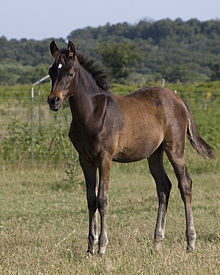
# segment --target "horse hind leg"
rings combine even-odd
[[[154,235],[155,249],[159,249],[164,238],[165,228],[166,219],[166,215],[168,204],[171,187],[171,183],[167,175],[166,174],[163,163],[163,149],[162,145],[148,158],[148,162],[150,170],[150,171],[156,183],[158,199],[159,204],[158,207],[158,212],[156,225]]]
[[[166,152],[169,159],[174,169],[176,176],[178,180],[178,187],[180,191],[182,200],[183,200],[185,208],[186,224],[186,228],[187,248],[187,252],[192,252],[195,248],[195,246],[196,234],[193,221],[192,206],[191,204],[192,200],[192,181],[186,167],[184,155],[184,141],[180,147],[180,139],[178,143],[175,147],[175,144],[167,146],[166,147]]]

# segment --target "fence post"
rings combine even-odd
[[[162,78],[162,87],[165,87],[165,80],[166,79]]]
[[[31,96],[32,107],[31,122],[31,160],[32,168],[34,165],[34,86],[39,85],[39,104],[39,131],[40,135],[42,134],[41,131],[41,105],[40,107],[41,101],[41,95],[40,84],[45,81],[45,80],[49,78],[49,75],[46,75],[46,76],[42,78],[38,81],[36,82],[32,85]]]
[[[34,87],[32,87],[31,94],[31,107],[32,105],[31,110],[31,163],[33,169],[34,163]]]
[[[41,121],[41,96],[40,83],[39,84],[39,88],[38,97],[39,111],[39,132],[40,136],[42,136]]]

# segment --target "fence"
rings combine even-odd
[[[0,91],[0,166],[5,165],[8,163],[22,163],[34,165],[34,160],[36,164],[45,160],[50,161],[58,162],[60,159],[71,158],[74,153],[71,145],[68,139],[68,130],[71,120],[71,115],[67,107],[68,103],[65,104],[62,111],[58,114],[50,111],[47,103],[47,99],[49,87],[45,90],[40,86],[41,82],[36,82],[33,87],[23,87],[24,89],[17,87],[18,91],[12,88]]]
[[[34,162],[34,87],[38,85],[39,86],[38,91],[38,101],[39,109],[38,113],[39,121],[39,134],[42,135],[41,124],[41,89],[40,87],[41,83],[42,83],[49,78],[49,75],[46,75],[46,76],[42,78],[38,81],[33,84],[31,91],[31,103],[32,101],[31,108],[32,109],[31,116],[31,163],[33,168]]]
[[[71,120],[71,113],[68,106],[68,102],[66,102],[61,110],[55,113],[49,110],[47,102],[47,97],[49,93],[49,89],[44,90],[45,86],[41,91],[40,81],[35,84],[33,88],[26,91],[9,91],[0,93],[0,161],[5,165],[9,162],[28,162],[34,165],[34,160],[37,164],[45,161],[57,163],[61,160],[67,159],[71,159],[75,153],[68,138],[68,133]],[[182,98],[188,102],[191,108],[198,128],[201,135],[215,148],[220,149],[220,128],[219,124],[220,118],[220,93],[203,91],[189,92],[182,90],[178,87],[177,92]],[[34,90],[38,85],[38,89]]]

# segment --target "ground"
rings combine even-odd
[[[121,274],[219,274],[220,266],[220,191],[220,173],[192,174],[193,182],[193,209],[195,226],[197,233],[196,249],[194,253],[186,254],[185,224],[184,207],[179,194],[175,177],[171,173],[171,179],[173,183],[169,206],[164,244],[160,252],[155,252],[153,244],[153,235],[157,212],[157,197],[154,183],[148,171],[143,169],[145,163],[124,165],[122,170],[118,163],[113,166],[109,198],[110,203],[108,221],[109,243],[106,254],[101,260],[97,255],[86,259],[88,224],[88,216],[84,185],[80,183],[76,185],[67,183],[63,171],[58,169],[36,168],[31,171],[26,169],[14,170],[10,169],[1,171],[0,184],[0,218],[0,274]]]

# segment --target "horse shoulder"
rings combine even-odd
[[[105,121],[107,109],[107,96],[104,94],[100,94],[95,96],[92,98],[92,108],[93,110],[90,116],[87,124],[88,126],[89,131],[95,135],[99,133],[102,129]]]

